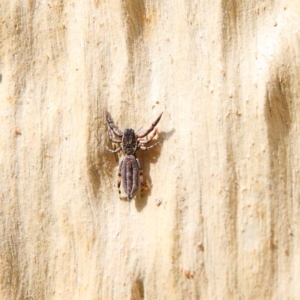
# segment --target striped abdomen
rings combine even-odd
[[[128,199],[131,199],[134,193],[138,188],[139,167],[137,163],[136,159],[134,155],[125,155],[122,165],[121,174],[123,185],[123,187]]]

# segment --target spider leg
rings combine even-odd
[[[139,130],[136,135],[138,138],[142,138],[149,134],[155,127],[158,123],[160,120],[163,113],[163,111],[156,120],[156,121],[151,124],[151,127],[145,130]]]
[[[145,140],[139,139],[138,138],[139,145],[142,144],[142,145],[146,144],[152,140],[156,135],[157,133],[157,129],[155,128],[152,134],[148,139],[148,136]]]
[[[115,143],[120,143],[123,141],[120,139],[114,138],[112,129],[109,128],[107,132],[108,135],[110,140]]]
[[[143,169],[142,169],[138,158],[136,158],[136,161],[139,168],[139,178],[142,188],[142,190],[149,190],[149,188],[144,180],[143,171]]]
[[[156,143],[152,145],[147,147],[143,146],[139,146],[139,149],[144,150],[148,150],[154,147],[160,143],[161,142],[156,142]]]
[[[120,151],[121,149],[122,151],[121,147],[118,148],[114,150],[112,149],[110,149],[106,146],[107,151],[114,153],[116,153]]]
[[[119,195],[121,195],[121,192],[120,187],[122,179],[121,175],[121,171],[123,163],[123,159],[122,159],[119,166],[118,175],[118,185],[117,183]]]
[[[114,122],[109,112],[106,109],[106,119],[110,128],[117,136],[121,137],[123,136],[123,132],[120,130],[118,128],[114,123]]]

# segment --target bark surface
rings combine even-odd
[[[27,1],[5,0],[0,4],[1,28],[0,59],[0,174],[1,178],[0,243],[0,299],[300,299],[300,192],[299,181],[300,159],[300,83],[300,2],[295,0],[237,1],[161,0]],[[142,196],[139,191],[131,202],[119,198],[117,184],[119,155],[106,152],[105,145],[111,146],[106,132],[105,107],[121,130],[128,126],[136,130],[149,127],[163,110],[163,116],[158,126],[161,146],[137,154],[151,189]]]

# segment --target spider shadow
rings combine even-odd
[[[172,131],[166,132],[160,132],[157,140],[161,142],[155,147],[149,150],[138,150],[136,156],[139,160],[143,171],[144,176],[144,180],[149,188],[149,190],[141,191],[141,186],[139,183],[139,189],[136,193],[135,200],[135,205],[138,212],[141,212],[147,204],[148,198],[151,194],[152,180],[150,175],[151,165],[156,164],[161,154],[161,151],[165,143],[174,133],[175,129],[170,130]],[[159,184],[156,181],[155,184]]]

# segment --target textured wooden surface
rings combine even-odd
[[[25,1],[5,0],[1,2],[0,87],[0,174],[1,178],[0,243],[0,299],[283,299],[300,299],[300,189],[299,184],[300,152],[300,83],[300,1],[229,1],[163,0]],[[163,110],[164,114],[158,126],[162,146],[138,155],[152,190],[142,198],[139,193],[130,203],[119,199],[116,187],[118,156],[107,152],[104,147],[108,144],[104,111],[106,106],[121,129],[129,126],[136,129],[150,125]]]

